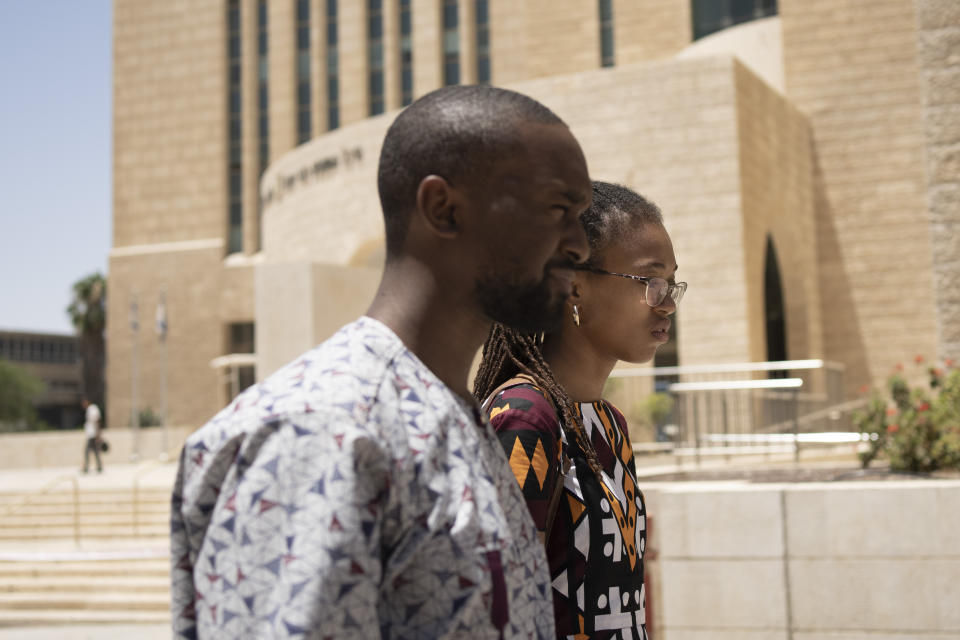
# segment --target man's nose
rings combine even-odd
[[[578,217],[568,227],[568,232],[565,236],[561,250],[574,264],[581,264],[587,261],[590,255],[590,248],[584,228]]]

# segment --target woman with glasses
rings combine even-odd
[[[651,360],[657,348],[667,341],[672,316],[686,289],[686,283],[675,281],[676,259],[658,207],[624,186],[594,181],[592,205],[581,217],[591,248],[590,261],[575,268],[566,310],[558,329],[544,335],[527,335],[496,324],[488,336],[473,390],[496,429],[546,548],[551,571],[557,633],[559,637],[646,639],[643,558],[645,543],[645,504],[637,484],[632,449],[624,416],[600,395],[617,360],[639,363]]]

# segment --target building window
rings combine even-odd
[[[311,138],[311,126],[310,63],[310,0],[297,0],[296,40],[297,50],[297,120],[298,144],[305,142]]]
[[[259,177],[263,174],[269,162],[269,101],[268,68],[268,23],[267,4],[266,0],[258,0],[258,111],[258,137]],[[257,230],[257,247],[262,246],[261,229],[261,223],[258,218]],[[262,203],[258,200],[258,217],[262,212]]]
[[[401,103],[404,107],[413,101],[412,38],[412,31],[411,0],[399,0],[400,52]]]
[[[269,117],[268,34],[268,27],[267,4],[266,0],[258,0],[258,94],[259,116],[258,134],[259,138],[259,165],[261,176],[269,161]]]
[[[383,23],[382,0],[368,0],[368,44],[369,76],[369,115],[376,115],[384,112],[384,72],[383,49]]]
[[[476,44],[477,82],[480,84],[489,84],[491,77],[489,34],[489,13],[488,0],[476,0],[475,7],[476,31]]]
[[[458,0],[443,0],[443,49],[444,71],[444,86],[460,84],[460,72],[459,55],[460,51],[459,30]]]
[[[328,129],[332,130],[338,128],[340,123],[339,110],[338,44],[337,5],[337,0],[326,0],[327,18],[327,49],[326,53],[327,71],[327,111]]]
[[[777,0],[693,0],[692,12],[694,40],[698,39],[734,25],[778,14]]]
[[[226,352],[230,354],[255,354],[255,324],[251,322],[231,323],[228,328],[228,342]],[[255,383],[255,367],[250,365],[237,363],[229,365],[227,373],[227,396],[231,399]]]
[[[614,66],[614,34],[613,19],[612,0],[599,0],[599,12],[601,56],[601,67],[610,67]]]
[[[228,169],[228,253],[242,252],[243,248],[242,159],[241,41],[240,16],[239,0],[229,0],[228,5],[228,99],[228,146],[229,150]]]

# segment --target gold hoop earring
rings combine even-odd
[[[579,310],[577,305],[573,305],[573,310],[572,315],[574,324],[579,327],[581,323],[580,318]]]

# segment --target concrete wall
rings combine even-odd
[[[171,422],[198,424],[208,419],[227,402],[225,387],[216,371],[210,367],[210,361],[228,351],[228,324],[254,321],[253,260],[237,254],[224,262],[222,242],[209,243],[177,243],[113,249],[110,259],[110,303],[107,309],[108,342],[107,393],[107,419],[110,426],[125,427],[131,424],[134,335],[136,335],[138,379],[138,406],[159,413],[162,401],[163,369],[162,346],[155,331],[155,314],[160,292],[166,292],[168,331],[166,338],[168,418]],[[138,300],[139,331],[134,334],[130,327],[130,303],[135,292]]]
[[[52,432],[7,434],[0,436],[0,470],[71,467],[81,468],[86,440],[82,430]],[[111,464],[118,463],[129,464],[134,447],[134,432],[127,428],[109,428],[102,432],[110,447],[109,452],[101,454],[104,468],[108,470]],[[139,440],[140,460],[156,458],[164,451],[164,434],[160,427],[140,429]],[[195,427],[168,427],[166,453],[175,459],[187,437]],[[2,487],[3,490],[24,490],[28,487]],[[91,469],[95,471],[95,461],[91,459]]]
[[[785,87],[781,25],[779,17],[774,16],[741,24],[722,30],[700,39],[685,48],[677,54],[678,59],[724,55],[734,55],[767,84],[781,93],[785,93]]]
[[[767,237],[772,238],[779,262],[787,333],[787,359],[823,357],[823,340],[815,239],[813,152],[811,130],[808,120],[789,101],[746,66],[738,64],[734,68],[737,92],[736,96],[740,173],[744,225],[743,234],[749,327],[749,361],[767,360],[764,284]]]
[[[549,104],[570,126],[585,151],[593,178],[626,183],[661,205],[681,266],[679,276],[693,283],[679,316],[680,357],[683,364],[764,360],[763,261],[767,233],[775,236],[784,279],[791,358],[822,356],[813,246],[812,161],[809,126],[803,114],[734,58],[723,56],[640,64],[529,81],[513,87]],[[275,162],[265,174],[261,190],[264,200],[264,264],[297,262],[350,265],[382,240],[382,221],[375,187],[376,161],[383,135],[394,113],[344,127],[295,149]],[[286,342],[289,331],[273,325],[258,328],[258,343],[264,350],[272,339]],[[258,286],[258,310],[268,307],[259,301],[271,295],[265,283]],[[345,303],[354,304],[361,289],[354,289]]]
[[[900,640],[960,638],[960,536],[960,481],[910,481],[906,482],[765,485],[723,483],[648,484],[643,487],[654,527],[647,561],[655,581],[651,599],[655,610],[655,637],[661,640]]]
[[[307,262],[264,263],[256,268],[257,350],[257,379],[261,380],[334,333],[342,326],[363,314],[371,302],[382,270],[368,267],[349,267]]]

